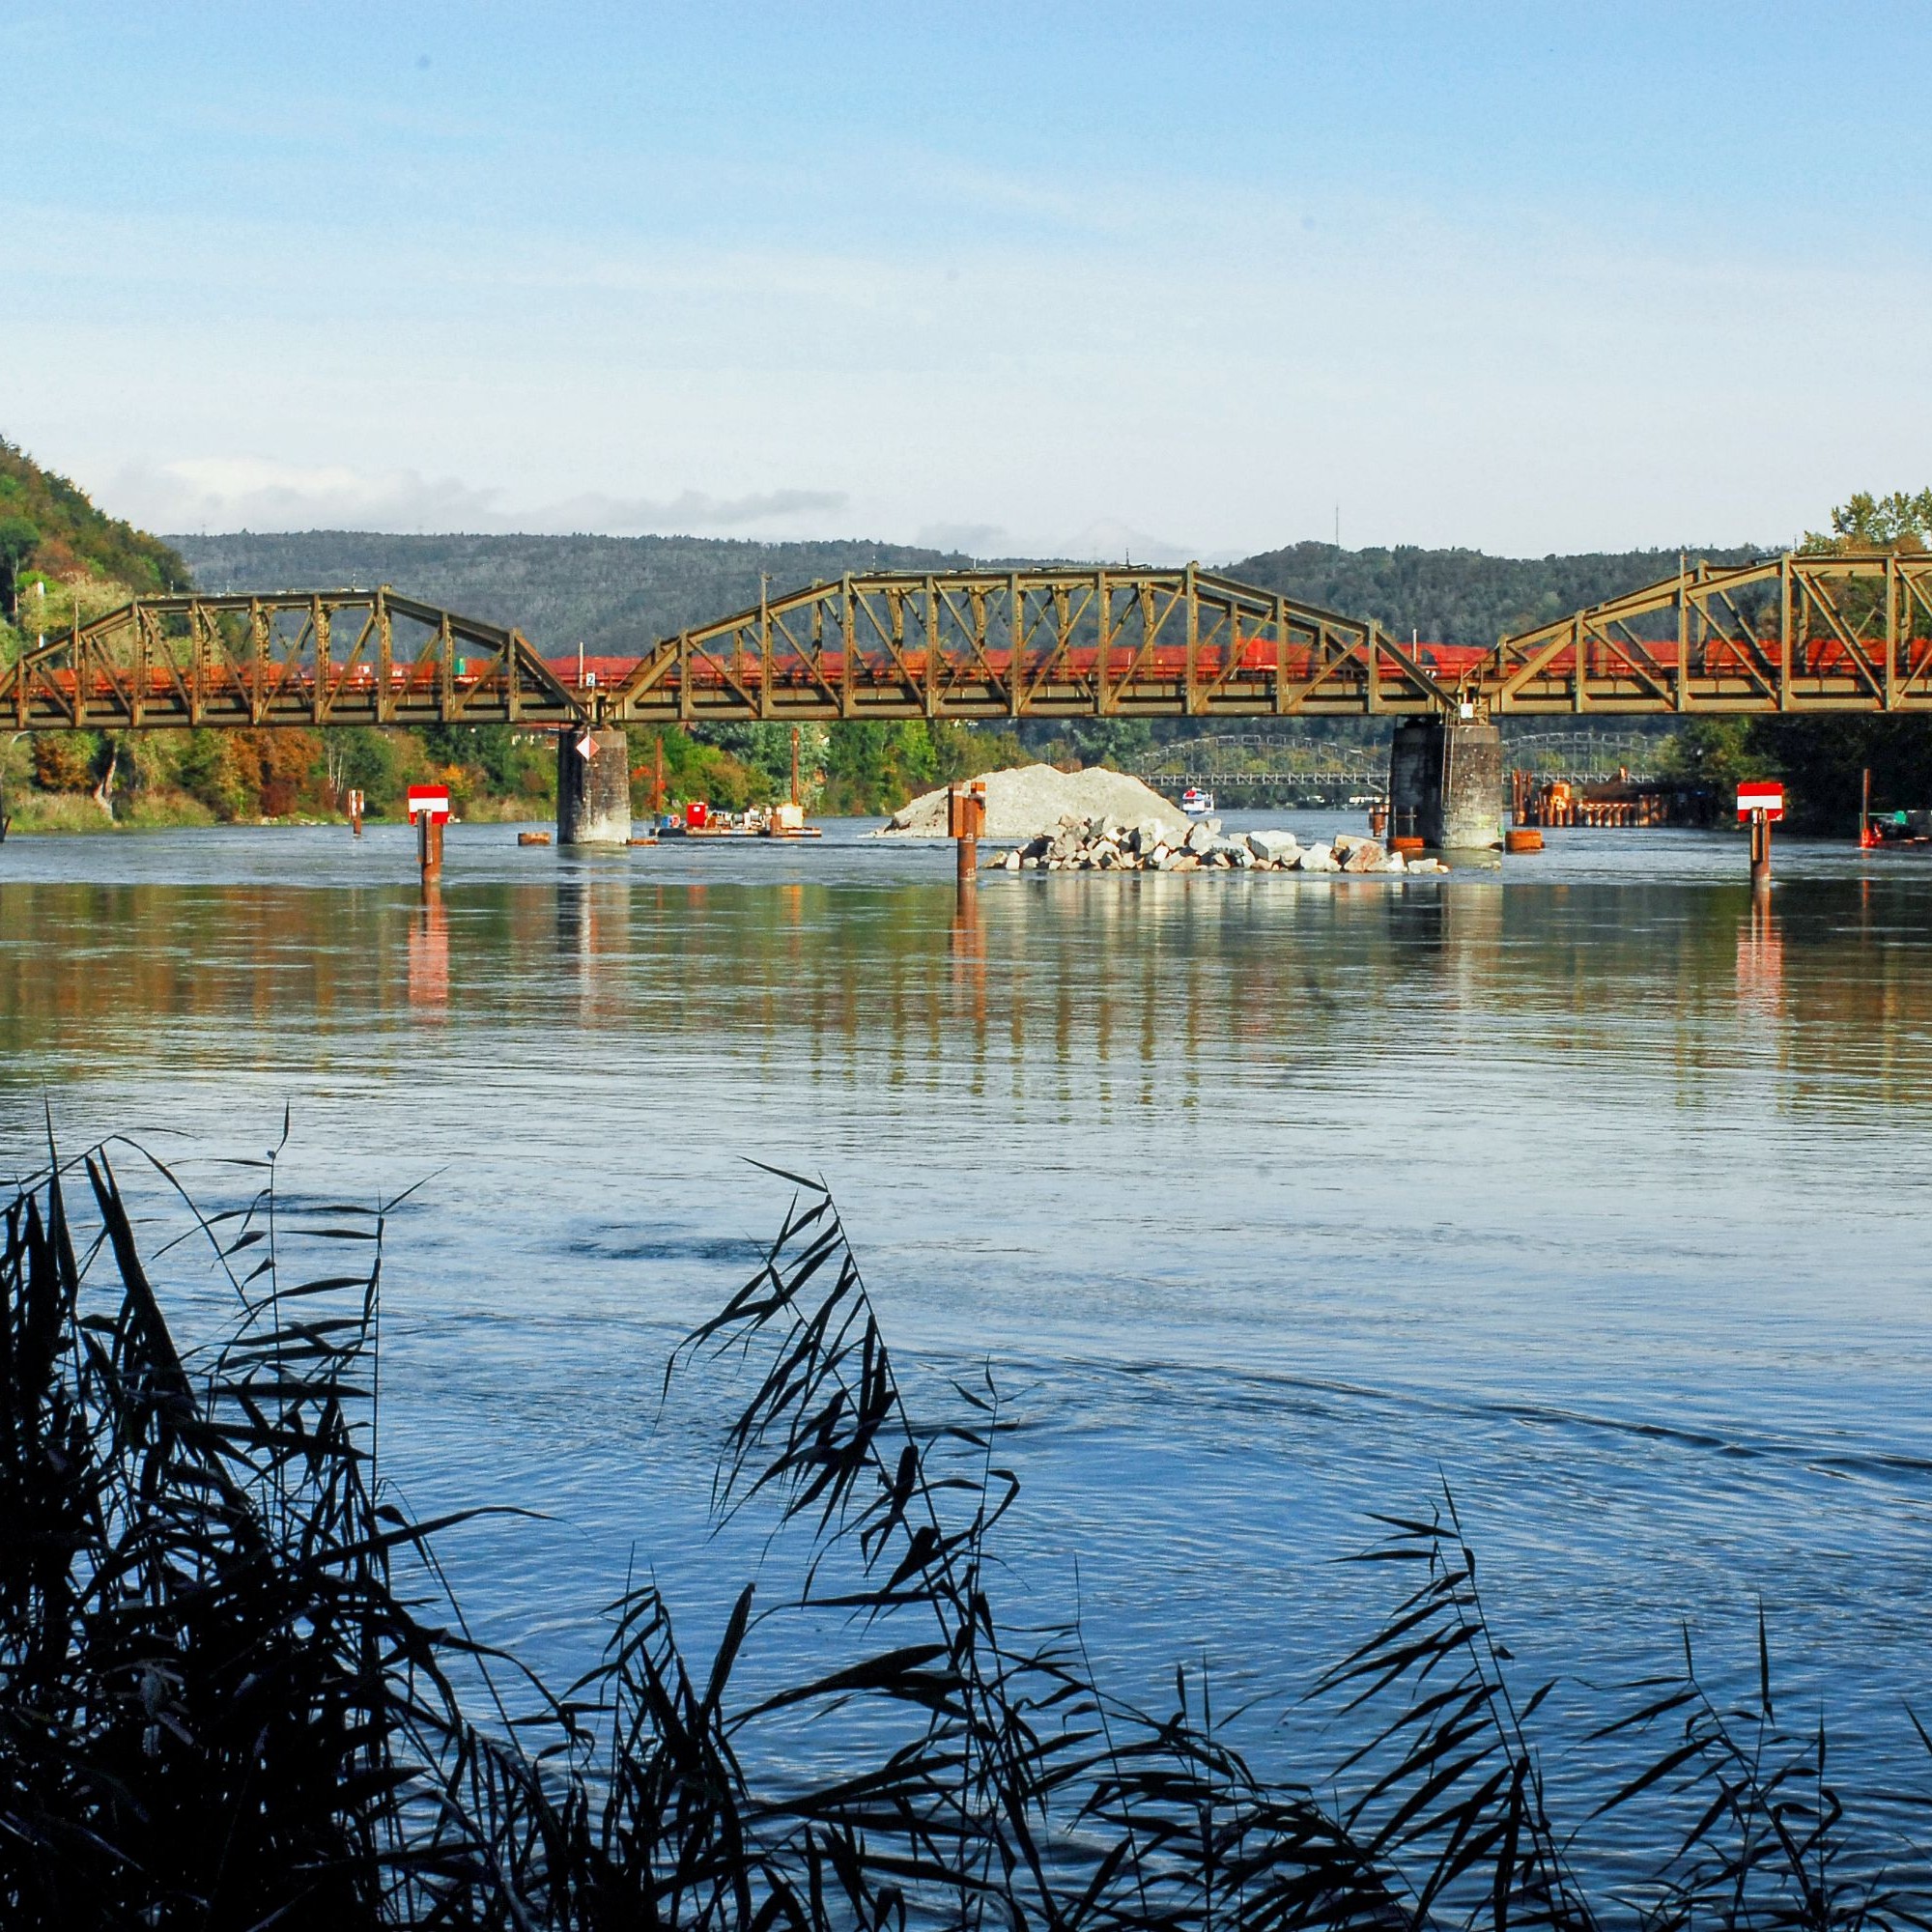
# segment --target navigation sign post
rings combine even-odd
[[[1768,894],[1771,883],[1772,824],[1784,816],[1784,796],[1781,782],[1768,781],[1740,781],[1736,794],[1738,819],[1748,822],[1750,841],[1750,879],[1753,894]]]
[[[410,785],[407,800],[408,811],[418,827],[418,848],[422,884],[427,886],[440,881],[442,860],[443,827],[450,814],[450,800],[447,785]]]
[[[956,842],[956,883],[962,890],[977,883],[977,841],[985,830],[985,784],[981,779],[963,783],[954,783],[949,787],[949,833]]]

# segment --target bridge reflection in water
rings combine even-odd
[[[608,872],[416,892],[45,883],[1,885],[14,942],[0,954],[0,1010],[8,1075],[91,1083],[115,1065],[226,1073],[242,1057],[274,1076],[410,1059],[413,1023],[429,1012],[463,1030],[485,1065],[562,1053],[652,1068],[702,1052],[783,1059],[797,1076],[867,1094],[1064,1098],[1079,1087],[1106,1104],[1193,1105],[1222,1089],[1320,1067],[1357,1073],[1400,1037],[1424,1057],[1526,1050],[1548,1062],[1606,1049],[1639,1008],[1694,1105],[1727,1085],[1739,990],[1780,1026],[1779,1065],[1806,1077],[1861,1066],[1874,1104],[1918,1094],[1921,1068],[1906,1042],[1932,1036],[1932,982],[1899,920],[1901,883],[1790,879],[1775,913],[1717,890],[1644,881],[1502,885],[1466,876],[1438,891],[1151,876],[1122,884],[994,878],[961,899],[945,884],[664,883],[613,865]]]

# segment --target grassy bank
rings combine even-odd
[[[412,1521],[384,1484],[377,1452],[383,1215],[284,1195],[270,1154],[252,1198],[182,1226],[226,1275],[238,1314],[230,1333],[188,1354],[175,1338],[112,1165],[146,1158],[121,1146],[28,1178],[7,1208],[0,1305],[0,1919],[10,1926],[692,1928],[698,1932],[908,1932],[914,1924],[1015,1932],[1361,1932],[1602,1926],[1869,1932],[1925,1922],[1925,1861],[1832,1787],[1822,1727],[1779,1722],[1765,1644],[1752,1695],[1716,1701],[1691,1667],[1638,1689],[1594,1742],[1622,1760],[1598,1814],[1617,1813],[1648,1861],[1602,1896],[1578,1873],[1592,1821],[1550,1816],[1536,1724],[1549,1687],[1519,1682],[1450,1501],[1386,1520],[1374,1573],[1398,1578],[1384,1628],[1329,1670],[1310,1704],[1285,1686],[1279,1723],[1304,1725],[1337,1759],[1320,1790],[1260,1777],[1215,1716],[1205,1667],[1181,1666],[1170,1708],[1136,1710],[1095,1679],[1077,1627],[1040,1633],[1003,1615],[999,1526],[1019,1496],[1000,1451],[1011,1423],[991,1374],[954,1388],[951,1414],[915,1412],[829,1197],[804,1180],[757,1272],[639,1385],[730,1373],[714,1507],[770,1540],[760,1580],[742,1582],[716,1651],[692,1656],[640,1560],[612,1595],[602,1662],[554,1695],[471,1642],[433,1562],[437,1538],[464,1518]],[[809,1619],[804,1675],[744,1668],[774,1618]]]
[[[157,792],[128,801],[117,810],[109,810],[88,793],[51,793],[9,788],[5,804],[10,832],[24,834],[85,834],[211,825],[218,822],[215,813],[200,801],[180,791]]]

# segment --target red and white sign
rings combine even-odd
[[[438,819],[447,819],[450,815],[449,792],[446,785],[411,785],[408,791],[408,813],[412,819],[423,814]]]
[[[1742,820],[1760,810],[1774,820],[1781,819],[1784,814],[1784,795],[1781,783],[1774,781],[1750,781],[1739,783],[1736,796],[1738,817]]]

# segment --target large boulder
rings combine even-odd
[[[1245,837],[1250,850],[1256,858],[1273,861],[1291,857],[1299,849],[1295,835],[1290,830],[1263,830],[1248,833]]]

